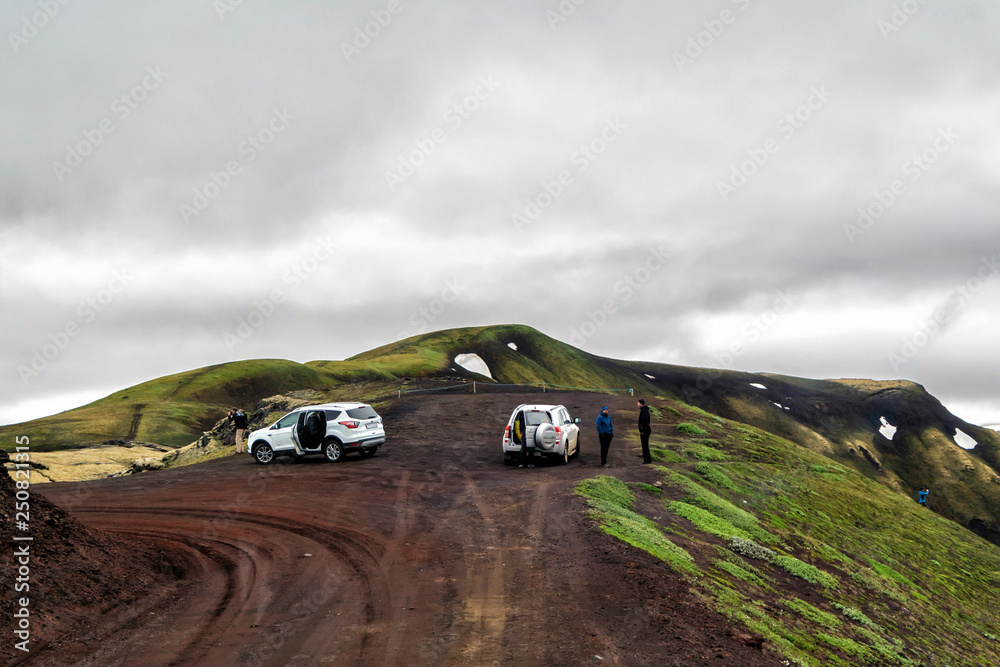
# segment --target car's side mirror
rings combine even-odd
[[[579,418],[575,418],[573,421],[574,424],[578,424],[581,423],[581,419]]]

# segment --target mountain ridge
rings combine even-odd
[[[594,355],[550,337],[530,327],[510,324],[443,330],[421,334],[377,347],[340,361],[317,360],[303,363],[277,359],[246,360],[206,366],[140,383],[82,407],[28,422],[0,427],[0,435],[29,435],[36,452],[93,446],[110,441],[133,440],[174,448],[187,445],[215,426],[232,405],[251,406],[268,397],[304,392],[326,401],[354,397],[369,401],[392,394],[418,380],[452,378],[483,383],[522,384],[546,383],[603,391],[630,387],[637,395],[671,398],[725,418],[755,426],[850,466],[899,492],[913,496],[919,487],[930,486],[937,510],[999,545],[1000,537],[1000,434],[957,418],[922,386],[909,380],[880,381],[855,378],[820,380],[778,374],[691,367],[656,362],[624,361]],[[459,353],[475,353],[488,365],[493,379],[469,371],[453,362]],[[954,439],[958,428],[978,442],[974,449],[962,449]],[[897,430],[890,440],[880,432],[882,418]]]

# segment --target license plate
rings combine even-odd
[[[378,423],[370,423],[366,425],[366,428],[373,429],[371,428],[376,428],[378,425]]]

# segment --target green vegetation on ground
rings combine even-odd
[[[707,435],[708,432],[704,429],[692,423],[680,423],[676,426],[679,433],[691,435]]]
[[[674,567],[713,608],[757,633],[794,664],[810,666],[870,664],[908,666],[940,664],[982,667],[1000,664],[1000,621],[993,611],[1000,606],[1000,549],[863,475],[791,442],[755,428],[728,422],[714,435],[719,445],[700,442],[680,445],[687,456],[663,457],[653,470],[662,484],[663,496],[650,495],[640,504],[619,494],[617,508],[628,511],[631,522],[644,528],[643,538],[625,540],[637,547],[683,538],[685,553],[711,566],[699,576],[685,568]],[[576,488],[589,499],[595,518],[606,525],[615,512],[599,515],[590,479]],[[723,452],[725,458],[709,462],[690,453],[693,444]],[[604,475],[599,488],[629,490],[627,485]],[[681,402],[670,402],[688,420],[699,415]],[[665,503],[668,515],[652,514],[655,501]]]
[[[593,479],[585,480],[576,487],[576,492],[588,499],[591,510],[591,515],[600,525],[603,531],[645,551],[662,560],[678,571],[688,573],[696,573],[698,569],[689,553],[669,540],[652,520],[634,511],[635,496],[625,483],[613,477],[604,475]]]

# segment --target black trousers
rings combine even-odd
[[[601,451],[601,465],[605,465],[607,463],[607,459],[609,448],[613,435],[609,434],[605,434],[599,434]]]
[[[522,440],[519,456],[519,465],[526,465],[533,461],[534,449],[527,447],[526,440]]]
[[[650,432],[644,432],[640,431],[640,436],[642,448],[642,452],[643,458],[644,463],[651,463],[652,461],[650,452],[649,445]]]

